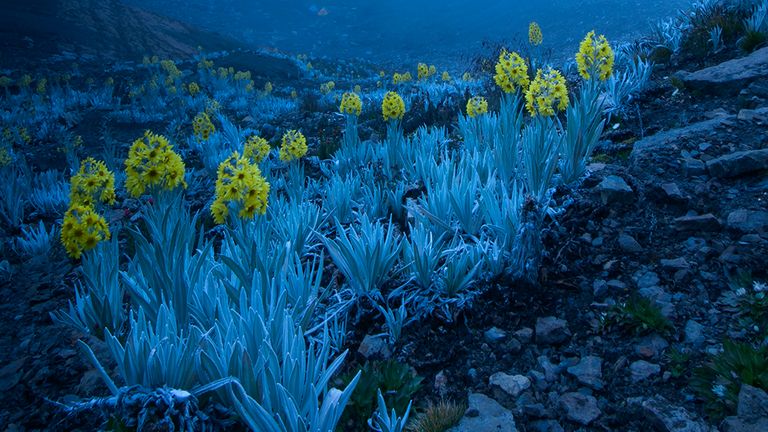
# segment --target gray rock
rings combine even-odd
[[[683,160],[683,171],[686,176],[690,177],[701,176],[707,174],[706,165],[702,160],[691,158],[687,158]]]
[[[569,339],[571,335],[571,333],[568,327],[567,321],[551,316],[549,317],[537,318],[535,331],[536,333],[536,342],[540,344],[550,345],[563,343]]]
[[[762,418],[768,420],[768,394],[763,390],[743,383],[738,396],[737,412],[737,416],[741,419],[749,422],[756,421]]]
[[[662,267],[668,270],[677,270],[690,269],[690,264],[685,260],[684,256],[672,259],[660,259],[660,263]]]
[[[536,432],[564,432],[564,430],[560,424],[555,420],[536,420],[528,424],[528,430]]]
[[[484,336],[486,341],[490,343],[497,343],[504,340],[506,337],[506,332],[496,327],[492,327],[484,332]]]
[[[768,121],[768,111],[762,109],[758,110],[746,109],[742,109],[737,113],[737,118],[740,120],[750,122],[763,122]]]
[[[711,160],[706,163],[710,175],[722,178],[729,178],[760,171],[768,169],[768,149],[755,150],[739,151]]]
[[[633,165],[647,169],[645,160],[652,159],[661,151],[665,151],[671,148],[673,144],[684,138],[690,137],[694,135],[707,135],[725,124],[735,120],[735,115],[726,114],[681,128],[673,129],[668,131],[660,132],[635,142],[630,158]],[[687,175],[699,175],[705,173],[704,166],[701,161],[697,161],[701,166],[701,174],[689,173]]]
[[[635,238],[627,234],[622,233],[619,236],[617,241],[619,246],[624,252],[631,253],[639,253],[643,252],[643,248],[635,239]]]
[[[723,421],[722,428],[722,432],[764,432],[768,431],[768,418],[764,418],[753,421],[747,421],[735,416],[728,417]]]
[[[704,326],[696,321],[691,319],[689,319],[686,323],[684,331],[685,335],[685,342],[690,344],[696,347],[699,347],[703,345],[705,341],[705,337],[703,332]]]
[[[598,298],[603,297],[606,293],[608,289],[608,285],[605,280],[599,279],[594,281],[593,282],[593,293],[594,297]]]
[[[602,358],[595,356],[586,356],[580,360],[578,364],[567,368],[567,373],[575,377],[580,383],[596,390],[601,390],[604,385],[602,381]]]
[[[489,379],[489,384],[492,386],[498,386],[507,394],[514,398],[518,397],[521,393],[531,387],[531,382],[528,377],[521,375],[511,375],[501,372],[496,372]]]
[[[726,223],[727,227],[735,230],[747,233],[768,231],[768,212],[764,211],[756,211],[744,209],[739,209],[729,213]]]
[[[458,425],[449,429],[448,432],[516,432],[517,430],[512,412],[502,406],[494,400],[482,394],[476,393],[470,393],[468,400],[468,408]]]
[[[742,90],[754,82],[768,78],[768,48],[761,48],[744,57],[733,59],[714,66],[708,67],[692,73],[682,71],[675,75],[683,82],[686,87],[709,94],[725,96],[736,96]]]
[[[644,337],[635,347],[635,353],[645,358],[654,358],[659,356],[669,345],[665,339],[657,335]]]
[[[514,332],[514,336],[522,343],[528,343],[532,340],[533,336],[533,329],[526,327],[521,329]]]
[[[713,214],[709,213],[704,215],[687,215],[674,219],[675,228],[679,231],[691,231],[706,232],[719,231],[721,228],[721,223]]]
[[[574,392],[562,394],[559,400],[559,406],[568,420],[587,426],[601,415],[601,411],[598,407],[596,398],[590,395]]]
[[[669,201],[678,203],[687,201],[687,197],[681,191],[676,183],[664,183],[661,187],[665,197]]]
[[[597,188],[600,193],[603,204],[622,203],[630,202],[633,198],[633,190],[622,178],[614,175],[609,175],[603,179]]]
[[[634,276],[638,288],[643,289],[641,288],[655,287],[660,281],[658,274],[652,271],[642,271],[642,270],[635,273]]]
[[[546,381],[551,382],[557,381],[558,378],[563,369],[560,365],[555,364],[551,362],[547,356],[539,356],[537,359],[539,364],[544,371]]]
[[[644,360],[639,360],[632,363],[629,367],[631,375],[632,382],[636,383],[647,379],[654,375],[660,374],[661,368],[658,364],[650,363]]]
[[[683,408],[675,406],[661,396],[655,396],[642,402],[641,407],[643,412],[654,424],[659,431],[666,432],[710,432],[711,429],[703,422],[695,419]]]
[[[366,335],[358,348],[358,352],[366,359],[376,358],[387,359],[391,357],[391,352],[387,343],[383,336]]]

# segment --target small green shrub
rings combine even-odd
[[[380,389],[388,407],[401,414],[407,409],[412,397],[420,387],[423,378],[415,374],[408,365],[400,363],[394,360],[366,362],[361,371],[361,377],[339,423],[340,427],[352,424],[352,430],[365,430],[364,425],[377,407],[377,393]],[[358,371],[353,371],[341,377],[341,381],[346,384],[354,378]]]
[[[659,307],[652,301],[644,297],[637,295],[633,295],[625,302],[618,305],[603,318],[602,326],[607,329],[614,328],[618,328],[629,333],[637,335],[646,335],[654,332],[665,335],[671,333],[674,329],[671,323],[662,313]]]

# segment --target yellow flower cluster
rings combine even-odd
[[[361,115],[362,104],[361,99],[356,93],[352,92],[345,92],[342,97],[341,103],[339,108],[341,113],[345,114],[349,114],[357,116]]]
[[[42,78],[38,80],[36,88],[37,93],[43,95],[46,93],[47,82],[47,78]]]
[[[11,164],[12,160],[11,154],[9,150],[4,143],[0,143],[0,167],[5,167]]]
[[[160,62],[160,63],[163,70],[168,74],[168,78],[173,80],[177,79],[181,77],[181,72],[176,65],[173,60],[164,60]]]
[[[462,79],[465,81],[470,81],[472,80],[472,76],[471,76],[470,72],[466,72],[462,75]]]
[[[466,107],[467,115],[472,118],[477,117],[475,116],[486,114],[488,110],[488,102],[484,97],[480,96],[474,96],[468,100]]]
[[[126,170],[126,188],[133,197],[139,197],[149,188],[159,187],[168,190],[174,189],[179,186],[186,187],[184,178],[185,166],[180,156],[175,152],[165,137],[146,131],[144,136],[134,141],[129,151],[128,157],[125,162]]]
[[[530,85],[525,93],[526,103],[526,108],[532,117],[538,115],[546,117],[552,116],[558,111],[562,111],[566,109],[569,103],[568,93],[564,78],[560,72],[550,67],[545,73],[539,68],[536,77]]]
[[[514,52],[510,53],[503,49],[499,56],[498,61],[495,66],[495,72],[494,79],[497,85],[506,93],[510,93],[519,88],[525,91],[530,81],[528,75],[528,67],[524,59],[518,53]]]
[[[89,157],[81,162],[80,169],[70,180],[70,203],[86,206],[94,206],[98,203],[114,204],[115,199],[115,181],[114,174],[108,170],[104,162],[95,160]]]
[[[442,72],[441,78],[443,82],[448,82],[452,79],[450,75],[447,71],[443,71],[445,72]]]
[[[267,94],[271,94],[273,90],[273,84],[269,81],[265,83],[264,88],[264,93]]]
[[[404,74],[398,73],[397,72],[393,74],[393,84],[398,85],[402,83],[408,82],[412,80],[412,76],[410,72],[402,73]]]
[[[267,140],[256,135],[249,136],[244,145],[243,156],[256,164],[257,164],[264,160],[268,155],[271,149],[271,148]]]
[[[303,157],[307,153],[308,149],[306,139],[302,133],[296,130],[289,130],[282,136],[282,144],[279,153],[280,160],[285,161],[289,161]]]
[[[193,131],[196,138],[200,141],[206,141],[209,139],[211,134],[215,133],[215,128],[211,120],[209,115],[205,112],[201,112],[194,118],[193,123]]]
[[[597,73],[600,80],[605,81],[610,77],[613,71],[614,63],[614,52],[609,43],[604,35],[596,36],[594,31],[590,31],[585,37],[580,45],[579,51],[576,55],[576,61],[580,75],[586,80],[590,79],[592,73]]]
[[[194,97],[200,92],[200,86],[195,82],[191,82],[188,87],[188,91],[191,96]]]
[[[335,89],[335,82],[331,81],[321,84],[320,89],[320,90],[323,95],[327,95],[328,94]]]
[[[105,219],[100,215],[90,206],[74,203],[72,203],[64,216],[61,231],[61,241],[65,248],[68,255],[75,259],[79,259],[83,252],[95,248],[99,242],[110,238],[110,232]]]
[[[265,180],[256,164],[251,162],[249,158],[235,152],[219,165],[215,191],[216,195],[211,207],[211,212],[216,224],[225,223],[232,205],[239,207],[239,217],[244,218],[253,218],[257,213],[263,215],[266,211],[270,184]]]
[[[397,92],[390,91],[385,94],[382,103],[382,113],[385,121],[402,119],[405,112],[405,105],[401,96]]]
[[[529,25],[529,43],[534,46],[538,46],[542,44],[543,40],[543,35],[540,27],[537,22],[531,22]]]
[[[417,68],[417,78],[420,80],[426,79],[436,74],[436,67],[433,65],[429,66],[424,63],[418,63]]]

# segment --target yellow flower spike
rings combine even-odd
[[[188,91],[191,96],[194,97],[200,92],[200,88],[198,84],[195,82],[191,82],[188,87]]]
[[[472,79],[472,77],[470,73],[469,72],[466,72],[462,75],[462,79],[465,81],[471,81]]]
[[[285,161],[289,161],[303,157],[307,153],[308,149],[305,136],[297,130],[289,130],[282,136],[282,144],[279,153],[280,160]]]
[[[99,241],[110,239],[110,233],[105,219],[100,215],[89,205],[84,205],[73,202],[65,214],[63,219],[61,233],[61,241],[65,248],[68,255],[75,259],[79,259],[83,252],[95,248]]]
[[[70,180],[71,185],[70,190],[70,200],[71,204],[77,204],[87,206],[91,206],[97,203],[113,204],[115,200],[115,184],[114,174],[108,170],[104,162],[95,160],[89,157],[81,162],[80,169]]]
[[[474,96],[468,100],[466,107],[467,115],[471,118],[481,115],[486,114],[488,110],[488,102],[484,97],[480,96]]]
[[[539,115],[545,117],[554,116],[556,112],[565,110],[569,104],[568,93],[564,78],[560,72],[550,67],[545,73],[541,69],[537,72],[537,76],[529,86],[525,94],[526,102],[526,108],[531,116]]]
[[[596,36],[594,31],[590,31],[585,37],[580,44],[579,52],[576,55],[576,61],[579,73],[584,80],[590,80],[593,73],[597,74],[600,80],[605,81],[612,75],[615,58],[614,52],[609,43],[604,35]]]
[[[264,88],[264,92],[267,94],[271,94],[273,90],[273,84],[269,81],[265,83]]]
[[[186,188],[186,184],[184,180],[185,166],[181,158],[173,149],[165,137],[146,131],[143,137],[136,140],[131,147],[125,163],[126,171],[126,188],[133,197],[139,197],[149,189],[156,187],[168,190],[172,190],[179,186]]]
[[[395,92],[391,91],[386,93],[382,102],[382,113],[385,121],[394,120],[399,120],[403,118],[405,111],[405,105],[401,96]]]
[[[422,80],[427,78],[430,76],[429,71],[429,67],[427,64],[423,63],[418,63],[417,68],[417,76],[418,80]]]
[[[243,155],[254,163],[257,164],[264,160],[268,155],[271,149],[271,147],[266,139],[263,138],[256,135],[249,136],[244,145]]]
[[[538,46],[542,44],[543,40],[543,35],[540,27],[537,22],[531,22],[529,25],[529,43],[533,46]]]
[[[216,224],[225,223],[229,213],[230,207],[240,207],[239,218],[252,218],[257,214],[264,214],[267,208],[270,185],[263,177],[257,165],[244,155],[242,157],[235,151],[224,161],[219,165],[216,186],[216,193],[214,201],[211,206],[211,212]]]
[[[452,79],[450,75],[447,71],[443,71],[445,72],[442,72],[441,78],[443,82],[448,82]]]
[[[333,81],[329,81],[320,85],[320,90],[323,95],[327,95],[335,89],[335,82]]]
[[[530,81],[528,75],[528,67],[524,59],[518,53],[514,52],[510,53],[504,50],[500,53],[498,61],[495,66],[495,72],[494,79],[497,85],[506,93],[510,93],[519,88],[524,91],[528,86]]]
[[[341,113],[345,114],[349,114],[357,116],[361,115],[362,104],[361,99],[356,93],[352,92],[345,92],[342,97],[341,103],[339,109]]]

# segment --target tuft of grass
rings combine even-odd
[[[339,425],[353,424],[356,428],[352,430],[364,430],[366,422],[377,407],[377,392],[380,390],[388,407],[399,413],[405,412],[414,394],[420,389],[423,378],[419,376],[407,365],[394,360],[367,362],[360,371],[361,376],[345,410]],[[345,386],[355,378],[358,371],[354,370],[340,377]]]
[[[407,426],[406,430],[409,432],[443,432],[459,423],[467,408],[466,404],[443,400],[437,404],[429,403],[424,412],[418,413]]]
[[[740,48],[747,53],[751,53],[764,45],[768,40],[768,35],[760,31],[747,30],[744,35],[739,39],[738,43]]]
[[[768,347],[757,348],[748,343],[737,342],[726,340],[723,344],[723,348],[721,352],[711,356],[706,364],[694,370],[690,385],[704,402],[704,406],[708,414],[716,419],[720,419],[735,412],[738,400],[738,395],[742,385],[747,384],[768,391]]]

